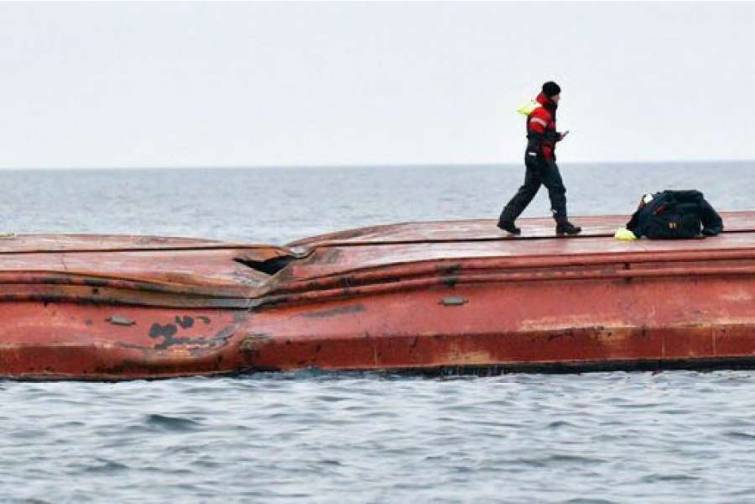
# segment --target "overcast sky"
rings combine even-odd
[[[217,166],[521,162],[524,145],[524,120],[514,110],[537,92],[544,80],[555,79],[563,88],[558,127],[574,133],[560,146],[560,162],[740,159],[755,159],[755,3],[46,3],[1,4],[0,12],[0,167]]]

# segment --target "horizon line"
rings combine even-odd
[[[347,163],[339,164],[297,164],[217,165],[147,165],[119,166],[115,165],[105,166],[16,166],[0,167],[0,171],[40,171],[67,170],[71,171],[102,170],[154,170],[158,169],[173,170],[227,169],[235,170],[250,169],[295,169],[299,168],[308,169],[337,168],[384,168],[391,167],[408,168],[431,167],[444,167],[521,166],[524,162],[516,161],[509,161],[505,162],[456,162],[442,163],[438,162],[422,163],[369,163],[351,164]],[[755,159],[698,159],[694,160],[655,160],[633,161],[614,160],[610,161],[576,161],[558,162],[559,165],[632,165],[721,163],[731,164],[744,163],[754,163]]]

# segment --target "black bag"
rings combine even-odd
[[[677,191],[666,190],[655,194],[649,202],[643,200],[626,227],[638,237],[645,236],[651,239],[685,239],[698,237],[701,233],[706,236],[714,236],[723,231],[723,223],[719,215],[704,198],[701,192],[694,190]]]

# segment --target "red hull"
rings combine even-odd
[[[654,369],[668,367],[755,366],[755,212],[723,214],[727,230],[722,236],[702,240],[617,242],[611,235],[626,217],[598,217],[574,219],[586,229],[583,237],[552,238],[552,225],[546,220],[522,220],[525,238],[506,238],[490,220],[407,224],[336,233],[297,242],[286,248],[146,237],[28,236],[0,242],[0,315],[6,322],[0,329],[0,376],[25,379],[131,379],[313,368],[329,370],[390,370],[495,372],[521,370]]]

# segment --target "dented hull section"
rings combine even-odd
[[[755,212],[723,214],[727,230],[722,236],[706,240],[615,242],[607,231],[626,220],[625,216],[574,219],[586,229],[582,237],[566,239],[554,238],[548,220],[522,220],[526,238],[511,239],[496,231],[493,221],[419,223],[376,227],[315,237],[283,247],[147,237],[21,237],[17,243],[3,242],[0,252],[0,372],[3,378],[113,380],[307,369],[405,371],[425,373],[495,373],[513,371],[571,372],[593,370],[734,367],[755,367]]]
[[[13,321],[13,325],[5,324],[0,328],[0,367],[4,376],[11,378],[109,380],[220,374],[243,370],[245,366],[236,348],[248,315],[247,311],[205,310],[181,309],[177,310],[122,306],[110,307],[92,305],[23,303],[0,304],[0,318]]]

